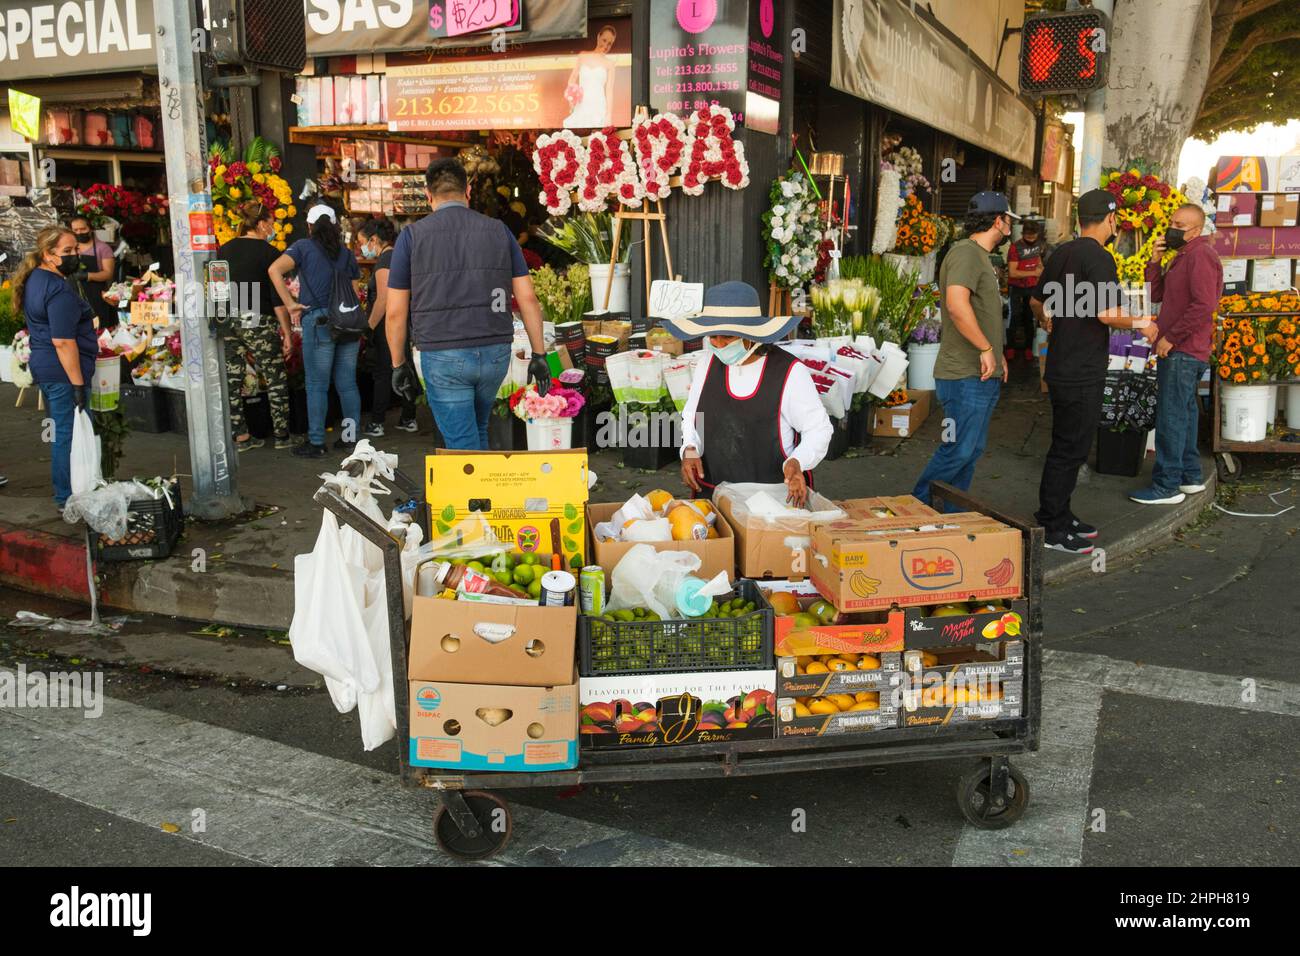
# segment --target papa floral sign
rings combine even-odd
[[[663,199],[669,195],[672,176],[680,174],[682,191],[689,195],[700,195],[708,181],[718,180],[727,188],[738,190],[749,185],[749,167],[744,154],[744,145],[733,138],[735,123],[730,109],[716,105],[691,112],[684,119],[673,113],[638,116],[633,125],[631,146],[610,128],[593,133],[585,142],[570,130],[540,136],[532,162],[542,184],[540,199],[551,215],[563,215],[571,208],[574,194],[581,210],[591,212],[603,210],[612,195],[624,206],[637,209],[646,198]]]

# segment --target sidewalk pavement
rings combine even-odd
[[[176,552],[169,560],[100,563],[101,601],[112,608],[284,631],[293,616],[293,556],[310,551],[319,529],[320,509],[311,501],[321,473],[333,470],[342,456],[310,462],[267,446],[239,456],[238,489],[257,503],[257,511],[236,520],[211,523],[189,520]],[[0,386],[0,472],[11,480],[0,492],[0,585],[87,602],[84,527],[64,523],[50,498],[49,447],[40,441],[42,417],[30,399],[22,409],[11,405],[12,386]],[[1051,407],[1039,391],[1036,369],[1017,363],[994,416],[987,451],[977,469],[972,491],[1006,512],[1030,517],[1036,508],[1041,464],[1050,441]],[[1207,456],[1204,466],[1208,489],[1177,506],[1142,506],[1128,500],[1127,493],[1147,483],[1151,456],[1137,479],[1085,474],[1072,502],[1076,515],[1098,527],[1108,563],[1157,543],[1191,521],[1213,501],[1215,470]],[[871,446],[816,469],[817,490],[833,499],[908,493],[940,439],[942,415],[937,409],[918,433],[907,440],[877,438]],[[135,433],[128,437],[119,477],[181,474],[185,500],[193,496],[185,435]],[[684,489],[675,467],[652,473],[621,468],[617,450],[593,452],[590,466],[599,478],[591,501],[621,501],[634,492],[660,487],[679,493]],[[432,423],[427,408],[419,408],[420,434],[395,431],[373,444],[399,456],[399,464],[413,477],[421,472],[420,457],[431,452]],[[1048,552],[1045,579],[1050,582],[1091,569],[1093,559]],[[206,571],[193,570],[195,548],[206,552]]]

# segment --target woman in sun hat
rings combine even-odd
[[[812,471],[824,459],[834,431],[808,369],[790,353],[775,345],[798,324],[798,317],[764,317],[757,291],[746,283],[733,281],[707,288],[699,315],[661,323],[678,339],[704,338],[707,355],[698,362],[683,415],[682,477],[687,486],[697,494],[723,483],[785,483],[791,503],[805,504]]]

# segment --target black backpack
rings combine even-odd
[[[336,262],[333,266],[333,275],[328,314],[328,323],[332,340],[338,342],[346,342],[357,341],[369,331],[369,319],[357,296],[351,280]]]

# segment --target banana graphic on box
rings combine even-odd
[[[850,578],[849,585],[853,593],[860,598],[867,598],[876,594],[881,583],[879,579],[870,578],[863,571],[855,571]]]

